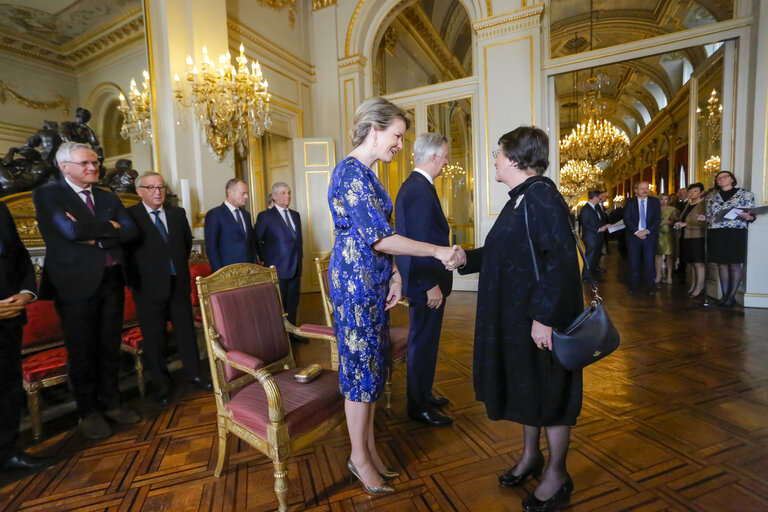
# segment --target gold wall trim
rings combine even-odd
[[[273,105],[287,111],[297,114],[296,120],[298,125],[297,128],[297,138],[303,138],[303,109],[297,107],[288,103],[283,102],[278,100],[270,99],[270,105]]]
[[[37,110],[51,110],[61,106],[66,113],[69,109],[69,99],[61,96],[57,95],[51,100],[35,100],[26,97],[13,90],[6,82],[0,80],[0,103],[5,103],[9,97],[26,108]]]
[[[296,0],[257,0],[258,2],[271,8],[276,10],[281,11],[288,7],[288,13],[289,21],[291,28],[295,28],[296,14]]]
[[[478,39],[485,39],[519,31],[531,28],[536,28],[540,26],[542,16],[544,9],[544,4],[541,3],[519,9],[495,16],[478,20],[472,23],[473,28],[476,32]]]
[[[330,155],[329,144],[324,141],[311,141],[307,142],[304,142],[303,152],[304,158],[304,167],[327,167],[331,164],[330,159]],[[325,163],[311,164],[309,163],[307,155],[307,146],[311,145],[323,145],[325,148]]]
[[[365,1],[366,0],[359,0],[357,5],[351,17],[348,28],[346,36],[345,47],[345,56],[351,56],[350,51],[351,38],[354,25],[357,17]]]
[[[531,125],[536,124],[534,123],[535,115],[534,78],[533,55],[533,41],[532,36],[528,35],[514,39],[495,43],[484,46],[483,51],[483,60],[485,108],[485,137],[487,148],[485,148],[486,162],[486,172],[487,184],[486,191],[487,211],[488,217],[494,217],[499,215],[491,213],[490,194],[491,183],[490,172],[490,152],[491,142],[489,133],[488,92],[488,81],[487,72],[488,68],[487,55],[487,49],[505,45],[528,39],[530,52],[529,58],[531,78]]]
[[[328,7],[332,6],[337,4],[337,0],[312,0],[312,10],[315,11]]]
[[[152,32],[150,20],[150,0],[143,0],[144,10],[144,16],[143,20],[144,24],[145,42],[150,79],[150,90],[151,120],[153,149],[154,171],[158,173],[162,174],[160,159],[159,146],[157,107],[156,78],[157,77],[153,53]]]
[[[344,138],[345,146],[349,149],[349,145],[351,141],[350,136],[349,117],[348,107],[349,101],[347,93],[348,90],[347,85],[350,81],[352,85],[352,97],[353,105],[356,101],[356,88],[354,79],[348,79],[344,81],[344,104],[345,120],[344,118],[345,125],[345,129]]]
[[[314,248],[313,238],[311,206],[310,201],[311,194],[309,192],[310,189],[309,184],[309,176],[315,174],[324,174],[326,177],[326,191],[330,183],[330,171],[326,170],[322,171],[309,171],[305,172],[306,209],[307,213],[307,226],[309,238],[308,248]],[[328,215],[328,222],[331,227],[331,235],[333,239],[333,232],[334,233],[332,216],[331,213],[330,208],[327,209]],[[310,254],[323,254],[328,253],[331,251],[311,251]],[[333,240],[332,241],[331,245],[333,244]]]
[[[232,38],[231,33],[234,33],[264,50],[278,61],[282,61],[294,67],[299,71],[307,75],[310,81],[314,82],[316,73],[314,66],[300,57],[266,39],[246,26],[237,19],[232,17],[227,17],[227,25],[230,32],[230,38]]]
[[[768,205],[768,96],[767,94],[765,105],[765,122],[764,145],[764,152],[763,175],[763,203]]]
[[[487,16],[493,16],[493,10],[492,1],[494,0],[485,0],[486,8],[487,12]],[[523,0],[523,5],[525,5],[525,0]]]

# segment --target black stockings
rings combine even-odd
[[[735,296],[741,283],[743,270],[742,268],[742,264],[718,264],[718,270],[722,295],[722,303],[725,304],[732,305],[735,300]]]
[[[568,451],[570,436],[570,426],[554,426],[544,428],[549,450],[549,461],[540,483],[534,494],[540,499],[545,500],[552,496],[565,482],[567,478],[566,460]],[[524,471],[529,469],[540,456],[539,442],[541,428],[525,425],[523,427],[524,446],[522,459],[518,465]]]

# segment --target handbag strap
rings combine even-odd
[[[526,231],[535,272],[536,280],[539,281],[540,277],[535,251],[532,243],[528,219],[526,195],[523,195],[524,216],[526,227]],[[566,212],[570,229],[573,236],[577,248],[581,256],[584,265],[586,265],[586,258],[578,239],[577,231],[570,219],[569,211]],[[590,271],[588,270],[586,274],[588,277],[588,282],[595,298],[601,300],[600,296],[598,294],[598,287],[592,276]]]

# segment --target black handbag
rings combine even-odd
[[[610,319],[591,273],[587,271],[589,282],[594,296],[589,306],[563,331],[552,328],[552,349],[555,357],[561,366],[571,371],[577,371],[603,358],[616,350],[620,341],[620,336]],[[528,224],[527,205],[524,204],[524,214],[529,244],[537,282],[540,277],[535,253],[530,235]],[[576,230],[569,218],[569,224],[582,260],[586,266],[586,259],[578,239]]]

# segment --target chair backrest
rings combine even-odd
[[[323,306],[325,315],[326,325],[329,326],[334,326],[333,315],[333,309],[330,297],[330,287],[329,274],[330,256],[323,258],[315,258],[315,264],[320,286]]]
[[[129,288],[125,287],[125,300],[124,304],[123,325],[126,327],[130,327],[138,324],[138,317],[135,303],[133,299],[132,292]]]
[[[39,300],[30,304],[26,307],[27,323],[24,327],[22,342],[22,353],[24,354],[47,348],[52,345],[60,345],[63,341],[63,331],[59,317],[55,309],[53,301],[47,300]]]
[[[215,355],[213,343],[217,343],[224,351],[238,351],[258,358],[264,362],[267,368],[296,367],[284,323],[284,314],[278,286],[277,271],[273,268],[265,268],[258,265],[245,263],[227,266],[208,277],[197,277],[197,285],[200,294],[205,334],[211,360],[217,363],[216,371],[227,384],[240,377],[242,373],[225,364]]]
[[[191,291],[191,299],[193,307],[197,307],[200,305],[198,291],[196,284],[196,277],[209,277],[212,273],[212,268],[209,264],[201,263],[197,263],[190,265]]]

